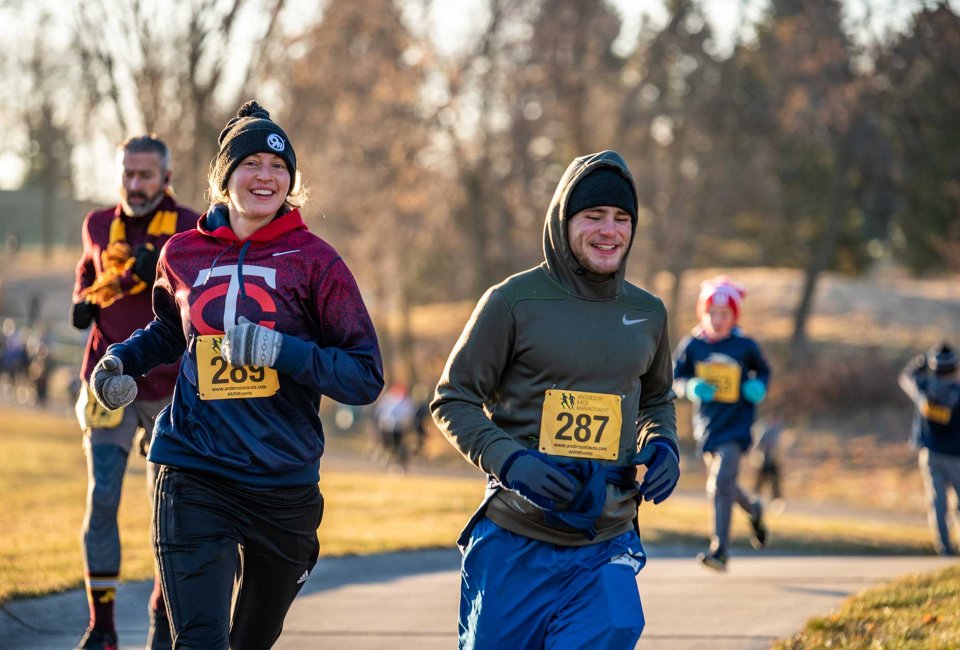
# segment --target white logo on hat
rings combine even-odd
[[[272,149],[278,152],[282,152],[284,150],[285,146],[284,140],[279,135],[275,134],[270,134],[267,138],[267,145]]]

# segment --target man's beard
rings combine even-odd
[[[161,188],[153,197],[149,198],[139,192],[132,194],[134,196],[141,197],[145,199],[144,203],[137,205],[131,205],[129,201],[131,194],[126,194],[122,196],[120,202],[122,210],[127,216],[136,217],[142,217],[154,211],[165,196],[165,191]]]

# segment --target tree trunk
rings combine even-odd
[[[791,342],[791,363],[804,366],[808,359],[808,338],[806,330],[808,321],[813,311],[813,300],[820,276],[827,269],[833,258],[838,243],[846,208],[846,180],[849,164],[845,143],[841,141],[834,145],[834,164],[830,190],[830,199],[826,223],[821,235],[814,240],[805,272],[804,284],[800,301],[794,313],[794,327]]]
[[[56,213],[57,209],[56,200],[56,182],[54,170],[49,170],[42,185],[43,189],[41,203],[41,237],[43,258],[49,261],[52,257],[53,244],[54,236],[54,223],[56,219]]]
[[[400,357],[406,380],[408,386],[413,387],[419,383],[419,375],[417,368],[415,350],[415,343],[411,321],[412,309],[410,297],[406,279],[401,279],[402,285],[398,290],[399,294],[398,317],[397,347],[396,351]]]
[[[686,268],[672,268],[670,274],[673,283],[669,293],[667,308],[669,328],[669,334],[671,345],[675,345],[681,339],[681,333],[679,329],[679,318],[675,316],[680,313],[680,302],[682,291],[683,278]]]

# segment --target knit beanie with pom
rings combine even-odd
[[[719,275],[702,283],[696,307],[697,315],[699,319],[709,310],[712,305],[729,306],[733,312],[735,320],[739,318],[740,307],[747,291],[744,286],[733,281],[727,275]]]
[[[231,173],[249,155],[260,153],[269,153],[277,155],[285,161],[291,178],[290,189],[294,189],[296,174],[296,154],[284,130],[271,119],[269,112],[253,99],[243,104],[238,111],[236,116],[229,121],[219,135],[219,150],[211,165],[211,173],[221,191],[225,190]]]

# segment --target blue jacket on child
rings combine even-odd
[[[755,405],[742,396],[741,386],[749,379],[758,379],[768,386],[770,369],[757,343],[735,326],[729,337],[711,342],[698,326],[693,332],[682,340],[675,353],[674,378],[685,386],[689,379],[699,377],[713,384],[717,389],[713,400],[706,402],[694,401],[694,435],[702,452],[712,452],[724,443],[735,442],[745,451],[751,446],[751,428],[755,418]]]

